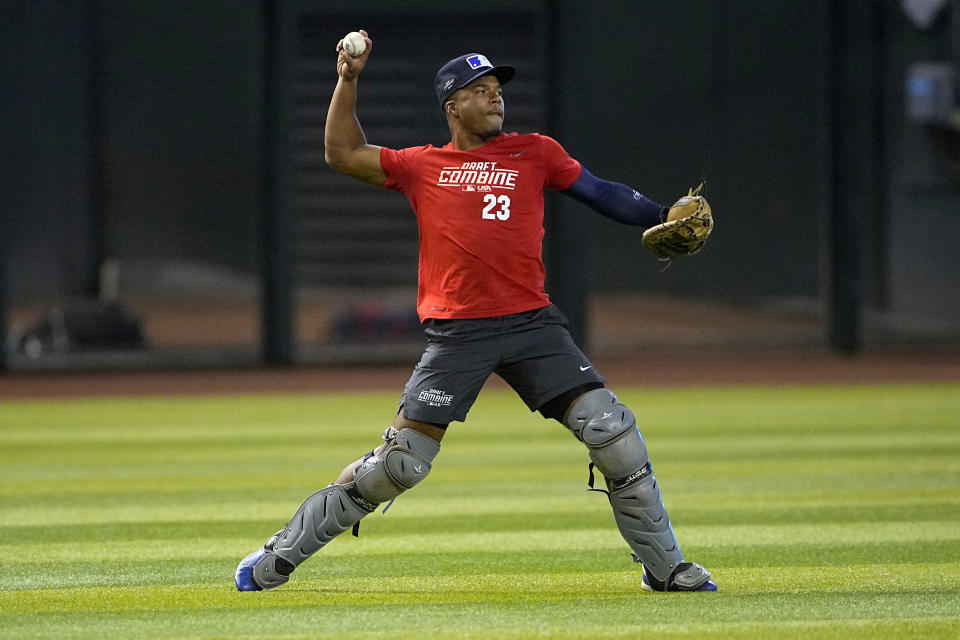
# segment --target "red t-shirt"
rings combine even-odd
[[[492,317],[542,308],[550,303],[544,290],[545,272],[542,260],[544,187],[565,191],[580,175],[581,167],[557,141],[541,134],[502,134],[474,151],[457,151],[450,142],[440,149],[429,145],[398,150],[381,148],[380,163],[387,178],[385,187],[405,194],[417,216],[419,231],[418,313],[421,320]]]

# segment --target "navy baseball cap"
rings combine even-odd
[[[478,78],[485,75],[494,75],[503,86],[514,77],[516,71],[514,67],[507,65],[494,66],[485,55],[474,53],[470,53],[456,58],[448,62],[438,71],[435,81],[435,87],[438,100],[441,110],[451,94],[469,84]]]

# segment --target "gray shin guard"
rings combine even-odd
[[[307,498],[285,528],[270,538],[264,546],[267,554],[253,566],[253,578],[258,585],[266,590],[283,584],[288,581],[290,573],[296,567],[338,535],[354,526],[357,522],[376,508],[376,504],[362,503],[357,500],[355,487],[351,483],[343,485],[330,485]]]
[[[633,551],[635,559],[643,563],[646,570],[659,580],[666,580],[683,558],[663,503],[649,460],[646,447],[632,412],[607,389],[601,388],[587,393],[567,413],[564,423],[588,448],[592,462],[605,478],[616,523],[622,535]]]
[[[266,555],[253,567],[253,577],[260,587],[267,589],[286,583],[292,570],[337,536],[351,528],[383,502],[391,500],[423,480],[430,470],[432,461],[438,452],[441,445],[431,438],[411,429],[397,430],[390,426],[384,434],[385,444],[366,456],[356,470],[353,482],[341,485],[331,485],[309,496],[285,528],[273,536],[265,545]]]

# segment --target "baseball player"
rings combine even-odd
[[[336,536],[356,526],[365,515],[422,481],[428,475],[450,422],[463,421],[491,372],[503,378],[532,410],[561,423],[588,448],[591,465],[603,474],[616,525],[642,567],[641,587],[656,591],[715,591],[717,587],[706,568],[684,559],[665,509],[643,439],[631,410],[621,403],[569,335],[565,318],[544,293],[544,268],[541,258],[545,187],[557,190],[622,223],[650,228],[671,225],[651,247],[668,257],[696,252],[711,229],[710,209],[703,197],[691,193],[669,209],[624,185],[596,178],[554,140],[544,135],[503,133],[504,105],[502,89],[515,75],[514,67],[493,65],[486,56],[472,52],[447,62],[435,76],[436,97],[449,125],[452,141],[440,148],[429,145],[396,150],[368,144],[355,114],[358,77],[369,59],[373,43],[363,31],[366,48],[359,56],[345,52],[342,39],[337,46],[338,81],[329,106],[325,132],[326,161],[335,170],[378,187],[399,191],[408,198],[419,223],[419,278],[417,308],[429,343],[406,386],[397,412],[380,445],[346,466],[335,482],[308,497],[286,526],[240,562],[234,579],[241,591],[271,589],[286,583],[294,569]],[[700,222],[678,233],[677,228],[697,215]]]

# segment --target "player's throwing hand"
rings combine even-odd
[[[345,50],[343,38],[338,43],[336,49],[338,53],[337,68],[338,75],[344,80],[351,81],[355,80],[364,67],[372,49],[372,41],[368,36],[367,32],[359,29],[359,33],[363,36],[366,46],[363,52],[359,55],[352,55]]]

